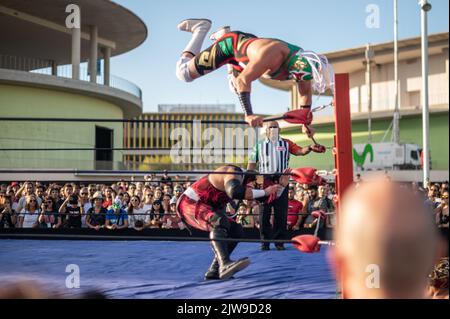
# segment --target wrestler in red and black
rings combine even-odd
[[[230,218],[226,216],[225,209],[227,203],[234,199],[240,200],[245,199],[249,200],[268,197],[275,195],[288,184],[289,176],[284,174],[279,180],[279,184],[272,184],[264,189],[253,189],[251,185],[255,175],[248,175],[244,177],[242,169],[236,166],[230,165],[217,168],[216,172],[225,172],[220,174],[210,174],[201,178],[185,191],[180,197],[177,204],[177,211],[186,224],[197,229],[209,232],[213,251],[215,256],[211,265],[205,275],[205,279],[225,279],[229,278],[239,271],[247,267],[251,261],[247,258],[243,258],[236,261],[231,260],[230,256],[232,252],[237,246],[236,242],[219,241],[222,239],[231,238],[241,238],[243,234],[242,226],[238,224]]]

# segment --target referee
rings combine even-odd
[[[290,140],[279,137],[279,126],[277,121],[267,122],[265,134],[266,138],[259,141],[254,148],[250,156],[247,169],[250,170],[256,170],[257,164],[259,173],[282,173],[289,165],[289,160],[290,154],[297,156],[303,156],[308,154],[312,151],[318,151],[315,146],[310,146],[303,148],[297,145]],[[264,240],[267,239],[285,239],[285,235],[287,228],[288,196],[288,188],[286,187],[280,197],[269,204],[264,203],[262,212],[260,214],[260,238]],[[260,250],[270,250],[269,243],[263,243]],[[283,244],[275,244],[276,250],[283,250],[285,249]],[[272,209],[274,210],[273,230],[271,225],[270,220]]]

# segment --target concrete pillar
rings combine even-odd
[[[89,66],[90,82],[95,83],[96,83],[97,77],[97,70],[98,48],[98,27],[91,24],[90,29],[90,49]]]
[[[72,79],[80,80],[80,65],[81,43],[81,28],[72,28],[72,48],[71,52],[72,74]]]
[[[52,60],[51,63],[51,75],[56,76],[57,76],[57,66],[58,66],[55,60]]]
[[[111,52],[111,48],[107,47],[105,47],[104,49],[103,47],[104,66],[104,85],[109,86],[110,84],[110,62]]]

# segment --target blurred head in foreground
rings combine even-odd
[[[335,266],[337,278],[340,283],[346,298],[425,298],[429,274],[438,258],[442,250],[433,220],[425,208],[421,199],[411,191],[385,179],[361,184],[358,188],[349,190],[344,196],[340,213],[338,226],[335,233],[336,248],[332,253],[332,261]]]

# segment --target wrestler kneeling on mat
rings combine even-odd
[[[192,33],[192,38],[183,51],[176,68],[176,74],[179,79],[186,82],[190,82],[227,64],[230,89],[237,94],[246,117],[246,122],[252,126],[262,126],[263,121],[262,117],[254,115],[250,99],[251,83],[261,77],[269,79],[283,81],[292,79],[296,81],[299,94],[299,103],[301,108],[311,108],[313,91],[321,95],[328,89],[333,89],[334,74],[331,66],[325,56],[310,51],[306,51],[299,47],[278,39],[259,38],[252,34],[236,31],[230,31],[230,27],[225,27],[212,34],[211,39],[216,41],[213,45],[201,52],[203,42],[211,27],[211,21],[207,19],[188,19],[181,22],[178,26],[179,30]],[[311,137],[315,131],[302,125],[303,133]]]
[[[247,267],[251,263],[247,257],[234,261],[230,259],[231,252],[237,247],[237,242],[220,241],[227,238],[242,238],[243,234],[242,226],[227,216],[225,210],[227,203],[234,199],[243,200],[261,199],[280,194],[289,181],[289,175],[281,175],[278,184],[273,184],[263,189],[252,189],[251,183],[255,179],[255,175],[233,174],[245,172],[240,168],[232,165],[218,167],[215,172],[225,172],[220,174],[211,174],[204,176],[187,189],[180,197],[177,204],[177,212],[185,223],[197,229],[209,232],[214,256],[212,263],[205,275],[205,279],[226,279],[231,277],[237,272]],[[289,168],[286,173],[290,172]]]

